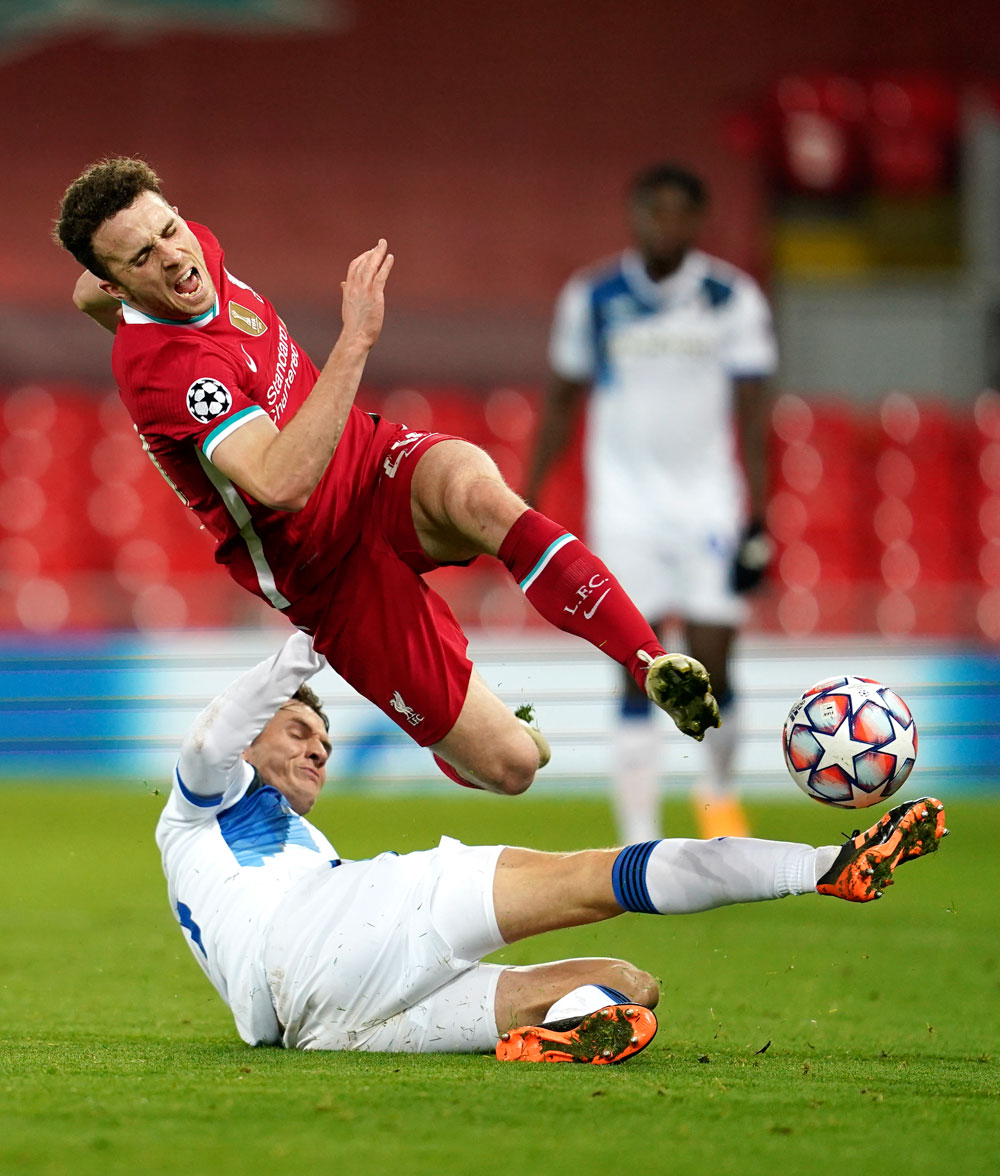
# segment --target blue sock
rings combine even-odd
[[[612,883],[615,899],[624,910],[652,914],[658,912],[650,897],[646,879],[646,870],[649,859],[659,840],[654,840],[627,846],[620,852],[613,865]]]

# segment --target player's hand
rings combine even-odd
[[[393,255],[389,253],[386,240],[381,238],[376,246],[357,257],[350,263],[346,280],[341,283],[342,303],[343,334],[369,348],[373,346],[381,332],[384,315],[384,288],[394,261]]]
[[[772,561],[774,554],[774,545],[760,520],[751,520],[745,528],[732,565],[732,586],[737,593],[744,593],[759,585]]]

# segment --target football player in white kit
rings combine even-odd
[[[745,272],[694,248],[708,199],[702,180],[672,163],[641,172],[631,187],[630,214],[635,247],[572,276],[558,299],[550,345],[551,379],[526,497],[535,503],[544,476],[567,442],[573,421],[589,392],[584,455],[589,543],[616,572],[637,606],[661,635],[668,619],[681,621],[689,653],[707,667],[722,716],[722,728],[706,733],[706,769],[695,790],[702,836],[747,834],[745,816],[731,788],[730,769],[739,731],[729,665],[733,637],[747,610],[741,594],[760,580],[771,554],[763,524],[765,499],[766,382],[778,362],[769,308],[758,286]],[[659,837],[658,733],[645,702],[626,684],[616,744],[613,795],[620,835],[627,841]]]
[[[304,682],[324,665],[307,636],[295,632],[278,653],[241,676],[200,714],[183,742],[170,794],[156,829],[173,912],[198,963],[229,1007],[245,1042],[302,1049],[404,1052],[495,1052],[500,1060],[618,1062],[642,1050],[656,1032],[657,983],[650,974],[621,959],[570,959],[523,968],[481,963],[485,955],[532,934],[609,919],[627,910],[653,914],[686,913],[722,905],[817,892],[861,903],[880,896],[898,864],[932,851],[945,831],[943,805],[929,798],[900,806],[840,848],[744,839],[656,841],[614,849],[555,855],[505,846],[468,846],[446,837],[432,850],[342,861],[330,841],[306,819],[323,785],[331,741],[320,702]]]

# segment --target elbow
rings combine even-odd
[[[305,508],[323,473],[323,469],[310,464],[307,458],[285,444],[278,444],[282,435],[275,430],[272,436],[254,434],[255,422],[223,441],[209,459],[228,478],[255,501],[267,509],[295,514]]]
[[[291,486],[289,487],[269,487],[258,494],[254,495],[260,503],[270,509],[288,513],[297,513],[305,507],[311,495],[311,490]]]
[[[300,512],[308,502],[314,487],[303,485],[300,479],[274,477],[261,470],[235,470],[223,464],[215,463],[222,473],[239,487],[246,495],[266,509],[291,513]]]
[[[286,488],[276,488],[260,500],[262,504],[274,510],[289,513],[297,513],[305,507],[311,495],[311,491],[293,487]]]
[[[289,513],[296,513],[304,509],[310,498],[314,486],[306,488],[302,487],[290,491],[282,497],[276,508]]]
[[[260,501],[272,509],[288,513],[297,513],[305,508],[318,484],[322,472],[316,474],[300,466],[292,469],[270,469],[260,483],[265,495]]]
[[[73,295],[73,303],[76,309],[85,313],[89,312],[93,307],[95,292],[98,288],[96,279],[88,270],[78,278],[74,286]]]

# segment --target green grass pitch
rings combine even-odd
[[[882,903],[859,906],[811,897],[664,919],[634,916],[513,946],[499,958],[511,963],[593,954],[625,955],[661,977],[660,1032],[650,1049],[623,1067],[501,1065],[487,1057],[297,1054],[243,1047],[223,1006],[197,968],[170,915],[152,833],[161,800],[142,786],[118,791],[38,785],[0,790],[0,1173],[80,1176],[114,1173],[232,1176],[310,1171],[375,1173],[652,1172],[717,1174],[907,1172],[995,1173],[1000,1165],[1000,938],[996,913],[1000,874],[1000,804],[944,795],[953,834],[935,857],[906,866]],[[315,817],[345,857],[425,847],[445,832],[471,842],[503,841],[562,850],[610,842],[608,808],[597,799],[397,798],[385,796],[332,795],[321,802]],[[793,798],[750,808],[759,836],[830,843],[854,826],[851,816]],[[692,833],[687,807],[667,804],[672,834]]]

